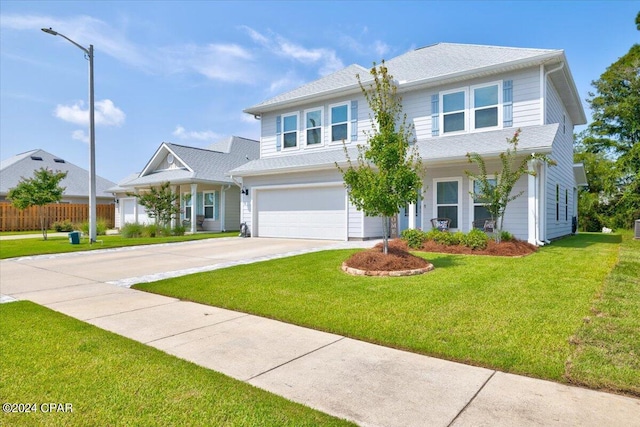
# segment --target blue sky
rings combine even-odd
[[[640,39],[633,20],[640,9],[640,1],[431,2],[301,1],[297,2],[117,1],[0,1],[0,155],[2,159],[39,147],[82,167],[88,168],[88,64],[80,50],[63,39],[43,33],[39,28],[50,27],[84,46],[95,45],[96,148],[97,174],[116,182],[133,172],[140,171],[163,141],[201,147],[229,134],[259,139],[259,122],[241,110],[273,96],[354,63],[367,67],[415,48],[441,42],[482,44],[537,48],[564,49],[582,99],[587,98],[593,80]]]

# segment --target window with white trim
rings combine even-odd
[[[481,184],[479,180],[472,180],[473,196],[472,194],[473,214],[473,223],[474,227],[479,228],[483,228],[484,225],[477,221],[491,219],[491,215],[487,209],[486,204],[487,200],[483,198],[479,195],[480,191],[480,184]],[[487,180],[492,187],[496,187],[497,181],[495,178],[488,178]]]
[[[283,126],[282,139],[283,137],[283,147],[284,149],[297,147],[298,135],[298,114],[291,114],[282,116]]]
[[[215,195],[216,191],[212,192],[204,192],[204,213],[205,219],[212,219],[216,220],[216,210],[215,203],[216,199]]]
[[[189,219],[191,218],[192,200],[191,194],[186,194],[184,197],[184,219],[190,220]]]
[[[467,90],[465,89],[463,90],[457,90],[441,93],[442,115],[442,122],[441,129],[443,129],[443,133],[463,132],[466,130]]]
[[[471,87],[471,112],[470,116],[472,121],[471,128],[476,129],[493,128],[498,127],[500,122],[499,113],[500,95],[501,91],[498,83],[488,85]]]
[[[447,179],[435,180],[435,198],[436,202],[435,207],[435,214],[437,218],[447,218],[451,220],[449,226],[453,229],[459,228],[460,198],[461,179],[456,178],[454,179]]]
[[[346,141],[349,141],[349,104],[346,103],[329,106],[330,114],[331,143]]]
[[[305,110],[305,126],[306,130],[305,134],[306,138],[306,145],[309,146],[320,145],[323,141],[323,108],[315,108],[317,109]]]

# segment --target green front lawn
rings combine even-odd
[[[97,236],[97,240],[103,240],[94,244],[89,244],[88,239],[82,238],[80,244],[70,244],[68,237],[49,237],[46,241],[41,238],[37,238],[6,240],[0,240],[0,259],[47,254],[51,254],[123,247],[197,240],[213,238],[228,237],[237,237],[239,232],[235,231],[222,233],[200,233],[181,236],[160,237],[148,238],[125,238],[119,235],[113,235]]]
[[[30,404],[31,413],[1,413],[0,424],[10,426],[297,426],[334,426],[351,424],[212,371],[26,301],[0,305],[0,394],[2,403]],[[72,412],[46,412],[52,409],[72,409]],[[50,403],[63,404],[52,407]]]
[[[510,372],[563,381],[566,363],[573,351],[570,339],[582,325],[597,294],[602,290],[604,281],[617,263],[621,239],[619,235],[581,234],[555,242],[524,258],[511,258],[422,253],[437,268],[426,275],[399,278],[359,277],[348,276],[339,269],[340,265],[353,251],[348,250],[320,252],[139,285],[134,288],[263,316],[388,346]],[[640,369],[628,373],[627,381],[640,383]],[[629,325],[640,331],[640,320],[636,316]]]

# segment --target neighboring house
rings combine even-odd
[[[32,178],[35,171],[45,168],[55,171],[67,172],[67,176],[61,181],[60,185],[65,188],[61,203],[70,203],[89,204],[89,172],[59,157],[40,149],[35,149],[4,160],[0,164],[0,202],[9,202],[6,198],[9,190],[17,186],[23,178]],[[113,195],[106,190],[115,185],[112,181],[96,176],[96,204],[114,204]]]
[[[131,194],[147,191],[151,187],[157,187],[166,182],[170,183],[173,192],[180,195],[181,211],[180,220],[186,221],[190,231],[195,232],[198,227],[198,218],[203,218],[202,229],[212,231],[240,230],[240,188],[225,172],[259,157],[259,141],[234,136],[219,141],[204,149],[163,142],[141,172],[127,177],[110,190],[116,196],[116,227],[120,228],[126,223],[151,223],[154,219],[149,219],[144,209]]]
[[[410,227],[431,229],[430,218],[450,217],[452,230],[468,231],[488,215],[486,209],[470,195],[475,185],[464,172],[475,167],[465,158],[468,152],[478,152],[486,159],[489,172],[500,171],[498,155],[508,147],[507,141],[518,128],[522,129],[518,149],[521,154],[546,153],[557,162],[556,166],[535,163],[536,176],[525,175],[514,188],[514,193],[525,192],[506,209],[504,228],[520,239],[537,244],[572,233],[572,217],[577,215],[577,186],[584,183],[575,181],[573,159],[573,125],[586,124],[585,114],[563,51],[440,43],[403,54],[386,62],[390,74],[394,77],[405,113],[415,128],[414,138],[426,169],[422,197],[418,204],[408,206],[399,213],[397,222],[400,230]],[[355,78],[358,73],[365,84],[372,80],[369,70],[357,64],[243,110],[261,120],[260,158],[228,172],[236,180],[241,180],[246,194],[242,196],[242,221],[248,224],[254,237],[290,237],[347,240],[376,238],[382,235],[381,219],[367,217],[349,202],[341,174],[334,164],[346,165],[343,145],[355,161],[357,145],[366,143],[365,131],[371,130],[370,109]],[[576,177],[582,173],[578,165]]]

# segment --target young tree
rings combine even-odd
[[[536,172],[529,169],[528,161],[536,159],[551,165],[555,165],[554,161],[542,154],[530,154],[518,160],[517,147],[521,130],[517,129],[513,137],[506,139],[510,147],[499,155],[502,168],[500,173],[496,172],[492,175],[497,179],[489,177],[484,159],[477,153],[467,153],[468,162],[477,164],[479,172],[475,173],[465,171],[466,175],[478,182],[478,192],[469,191],[473,197],[477,197],[484,201],[486,208],[495,224],[495,239],[498,244],[501,240],[501,232],[503,228],[504,214],[508,204],[523,194],[524,190],[511,196],[513,188],[519,179],[525,174],[535,176]]]
[[[375,64],[370,71],[374,81],[366,88],[357,74],[358,82],[371,110],[372,130],[366,132],[368,142],[367,146],[358,146],[358,158],[354,166],[345,145],[348,167],[344,170],[338,166],[342,173],[350,201],[368,216],[381,216],[383,221],[383,253],[388,254],[389,218],[395,215],[408,203],[416,203],[422,185],[421,174],[421,160],[415,146],[411,147],[412,127],[407,125],[406,115],[402,115],[401,99],[397,94],[397,88],[383,61],[379,67]]]
[[[61,201],[65,188],[59,185],[62,180],[67,176],[66,172],[57,171],[55,172],[46,168],[42,168],[34,172],[33,178],[22,178],[15,188],[10,189],[7,196],[11,201],[12,205],[21,210],[34,206],[38,206],[41,230],[43,235],[44,240],[47,240],[48,221],[46,221],[46,212],[45,205]]]
[[[172,218],[180,212],[180,207],[178,201],[179,195],[172,192],[170,186],[170,182],[164,182],[159,188],[151,187],[149,191],[142,194],[128,193],[126,195],[136,197],[140,205],[144,206],[150,218],[155,218],[156,223],[162,227],[168,227]]]

